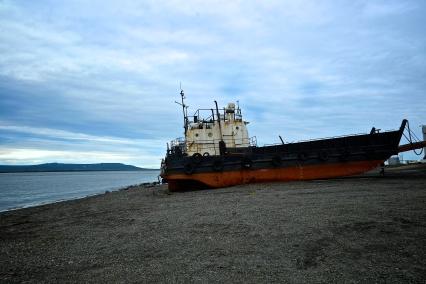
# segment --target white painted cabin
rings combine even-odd
[[[185,138],[186,142],[186,154],[191,155],[198,153],[205,155],[219,155],[219,142],[222,138],[227,147],[237,148],[250,146],[250,140],[248,134],[247,126],[248,122],[242,120],[241,111],[238,107],[236,110],[234,103],[229,103],[222,113],[219,114],[220,124],[217,117],[214,119],[203,119],[195,115],[192,117],[194,118],[188,125]]]

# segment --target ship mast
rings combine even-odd
[[[181,103],[175,101],[175,103],[176,103],[182,106],[183,115],[184,121],[184,133],[186,139],[186,136],[188,128],[188,121],[187,110],[188,106],[185,105],[184,101],[185,97],[184,92],[181,88],[180,96],[181,94]]]

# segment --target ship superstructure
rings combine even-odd
[[[239,148],[246,148],[250,146],[256,146],[256,137],[249,137],[247,128],[246,126],[249,122],[243,120],[242,113],[238,104],[230,103],[220,111],[215,100],[215,108],[209,109],[197,109],[194,114],[190,116],[187,112],[187,107],[184,102],[185,96],[183,90],[181,93],[182,103],[179,103],[183,109],[185,136],[171,141],[170,146],[173,152],[178,152],[190,156],[197,154],[205,156],[219,155],[226,150],[222,147]]]

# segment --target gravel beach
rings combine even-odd
[[[164,185],[149,188],[137,187],[87,198],[0,213],[0,283],[26,282],[32,283],[47,282],[235,282],[243,283],[276,282],[302,283],[311,282],[354,283],[358,282],[401,283],[426,283],[426,166],[422,165],[387,170],[384,178],[375,173],[359,177],[301,182],[254,184],[218,189],[169,193]]]

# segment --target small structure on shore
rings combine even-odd
[[[394,166],[402,164],[400,162],[399,156],[393,156],[389,158],[388,161],[388,165],[390,166]]]

